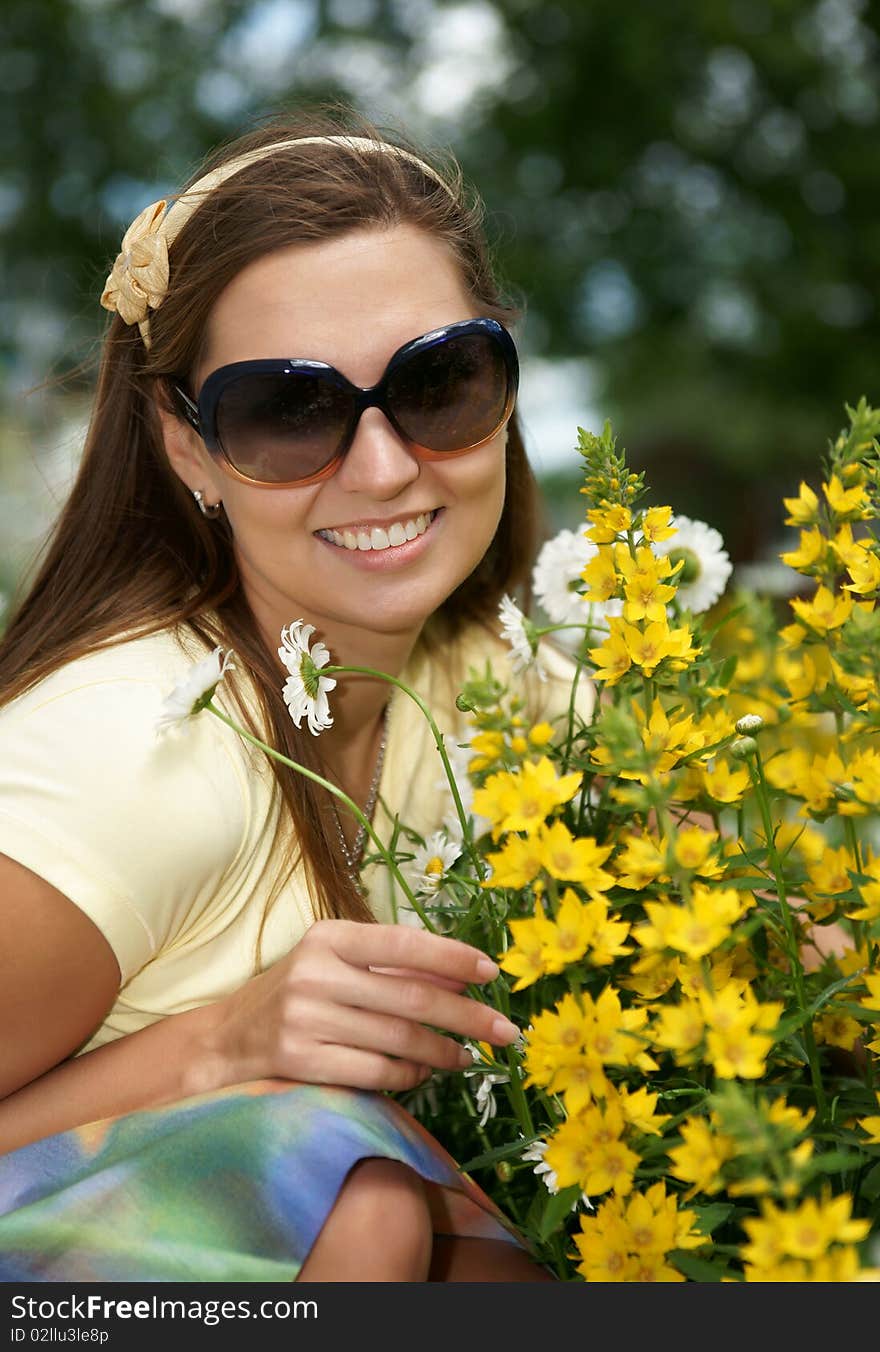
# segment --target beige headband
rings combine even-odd
[[[167,292],[169,277],[168,249],[189,218],[218,185],[245,167],[287,147],[311,144],[338,144],[392,154],[412,162],[452,194],[449,186],[431,166],[409,152],[393,144],[362,137],[340,135],[336,136],[316,136],[282,140],[243,154],[225,163],[201,178],[169,205],[164,198],[145,208],[126,231],[120,251],[105,284],[100,303],[106,309],[117,312],[126,324],[137,323],[146,349],[150,346],[149,311],[159,308]]]

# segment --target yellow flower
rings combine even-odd
[[[861,1127],[864,1131],[868,1133],[868,1144],[880,1145],[880,1115],[876,1116],[868,1116],[863,1118],[857,1119],[857,1125]],[[880,1093],[876,1094],[877,1102],[877,1106],[880,1107]]]
[[[667,1151],[671,1161],[671,1171],[672,1176],[692,1185],[684,1197],[689,1199],[699,1192],[711,1195],[721,1190],[724,1185],[723,1168],[725,1163],[735,1156],[736,1150],[734,1143],[702,1118],[684,1119],[681,1126],[682,1144]]]
[[[832,1245],[858,1243],[871,1230],[870,1220],[851,1220],[852,1198],[845,1193],[836,1197],[806,1198],[800,1205],[789,1210],[782,1210],[769,1199],[761,1200],[761,1218],[744,1219],[743,1225],[753,1243],[742,1248],[743,1256],[749,1261],[760,1263],[760,1238],[763,1232],[773,1237],[765,1252],[771,1248],[784,1255],[811,1261],[823,1257]],[[759,1248],[757,1257],[748,1252],[754,1246]]]
[[[584,533],[597,544],[610,543],[631,529],[632,518],[630,509],[619,505],[611,505],[587,511],[587,519],[593,523],[592,527]]]
[[[821,567],[827,551],[827,541],[818,529],[814,527],[808,531],[801,531],[799,543],[797,550],[780,553],[779,557],[786,565],[802,572]]]
[[[672,958],[657,952],[645,952],[634,960],[629,967],[629,976],[620,976],[618,984],[623,988],[634,991],[640,998],[649,1001],[659,1000],[675,984],[678,967],[678,957]]]
[[[793,598],[790,602],[791,607],[800,621],[815,632],[823,635],[843,625],[852,613],[854,603],[852,596],[835,596],[825,585],[820,585],[811,599]]]
[[[468,774],[474,774],[489,767],[501,758],[505,746],[503,733],[495,730],[482,730],[471,739],[470,747],[474,754],[468,762]]]
[[[837,517],[848,517],[853,520],[866,519],[871,513],[870,502],[864,486],[858,485],[846,490],[837,475],[832,475],[830,482],[821,486],[830,507]]]
[[[835,895],[848,892],[852,886],[849,870],[855,871],[856,867],[855,861],[845,845],[835,849],[827,846],[821,859],[808,867],[807,871],[811,886],[805,890],[808,897],[812,898],[818,895]]]
[[[622,631],[633,664],[641,668],[644,675],[650,677],[667,654],[667,646],[669,630],[664,617],[660,620],[650,623],[642,630],[631,624],[625,624]]]
[[[617,883],[621,886],[636,891],[641,891],[655,880],[666,877],[664,854],[658,841],[651,836],[623,833],[618,840],[623,846],[623,851],[614,859],[614,866],[618,873]]]
[[[576,1269],[587,1282],[629,1282],[633,1280],[638,1258],[630,1252],[631,1238],[629,1229],[620,1213],[621,1201],[612,1195],[601,1206],[595,1215],[581,1215],[580,1220],[582,1233],[574,1235],[574,1241],[582,1260]]]
[[[849,567],[852,562],[860,560],[866,546],[860,541],[854,541],[851,524],[846,521],[838,530],[834,537],[829,540],[830,547],[834,552],[844,567]]]
[[[814,1031],[818,1042],[831,1046],[839,1047],[848,1051],[853,1050],[862,1034],[863,1026],[856,1020],[842,1013],[833,1011],[821,1014],[814,1022]]]
[[[545,959],[545,936],[551,924],[545,916],[540,902],[536,902],[534,915],[529,918],[508,920],[508,926],[514,938],[514,945],[501,955],[496,955],[500,967],[518,978],[511,989],[518,991],[525,988],[550,970]]]
[[[868,989],[869,995],[859,1001],[859,1004],[871,1012],[880,1013],[880,973],[867,973],[864,978],[864,982]]]
[[[706,792],[714,801],[725,804],[733,804],[740,800],[749,787],[750,779],[748,770],[742,765],[733,771],[727,762],[716,760],[713,768],[702,770],[703,784]]]
[[[553,727],[548,722],[539,722],[532,727],[528,733],[528,739],[534,746],[539,748],[546,745],[552,740],[554,733]]]
[[[630,931],[630,923],[611,919],[608,904],[604,897],[599,896],[592,899],[585,908],[593,925],[593,929],[589,944],[589,960],[595,966],[606,966],[613,962],[616,957],[625,955],[631,951],[630,946],[624,943]]]
[[[710,875],[718,873],[717,861],[711,860],[712,850],[718,839],[717,833],[713,831],[706,831],[699,827],[689,827],[680,829],[674,839],[674,856],[679,865],[684,869],[705,875],[707,862],[710,866],[708,871]]]
[[[486,859],[492,869],[492,877],[480,883],[483,888],[506,887],[520,889],[529,885],[541,871],[543,861],[540,843],[535,837],[522,838],[516,835],[509,835],[500,852],[487,854]]]
[[[583,956],[590,944],[595,927],[595,915],[571,888],[565,888],[556,916],[546,926],[543,939],[543,961],[548,972],[559,973]],[[511,928],[517,922],[509,922]]]
[[[627,643],[624,629],[629,628],[620,617],[611,617],[609,621],[609,636],[602,645],[588,650],[589,658],[596,668],[594,675],[595,680],[604,682],[609,686],[615,684],[631,667],[632,659]]]
[[[582,783],[582,775],[578,772],[559,777],[552,762],[546,755],[537,762],[525,762],[517,771],[502,771],[490,777],[483,788],[474,790],[473,810],[493,823],[493,839],[497,839],[501,833],[524,831],[534,834],[550,814],[574,796]]]
[[[627,1122],[643,1134],[662,1135],[663,1124],[669,1121],[669,1114],[657,1114],[658,1093],[650,1091],[644,1086],[633,1092],[628,1092],[624,1086],[617,1092],[617,1100]]]
[[[658,506],[647,510],[642,520],[641,527],[644,538],[652,544],[673,537],[677,532],[677,528],[671,524],[673,510],[671,506]]]
[[[671,948],[693,959],[704,957],[720,946],[729,936],[731,927],[741,916],[742,903],[736,889],[710,890],[701,884],[695,882],[688,900],[683,906],[646,901],[644,907],[650,923],[636,926],[635,937],[646,948]]]
[[[638,701],[633,700],[633,709],[637,720],[641,726],[641,735],[644,746],[655,762],[654,769],[657,774],[662,774],[674,767],[683,756],[689,755],[706,744],[706,735],[702,727],[694,727],[694,715],[670,719],[660,700],[655,698],[648,721],[645,726],[645,713]]]
[[[107,278],[100,302],[104,308],[118,313],[125,323],[134,324],[145,320],[150,309],[159,308],[168,288],[169,272],[167,242],[161,228],[166,206],[166,200],[161,200],[148,206],[137,216],[124,235],[121,249]]]
[[[692,1000],[686,1000],[676,1005],[666,1004],[659,1006],[651,1031],[654,1044],[658,1047],[673,1053],[678,1064],[692,1064],[696,1058],[690,1054],[702,1044],[705,1032],[705,1023],[698,1003]]]
[[[732,985],[713,995],[707,992],[701,993],[699,999],[708,1026],[706,1056],[720,1078],[760,1078],[764,1072],[766,1055],[773,1043],[775,1029],[784,1007],[778,1002],[758,1004],[747,987],[741,995]]]
[[[844,591],[852,591],[861,596],[869,596],[880,587],[880,555],[869,549],[862,548],[861,557],[853,558],[849,565],[849,576],[853,578],[852,583],[844,583]]]
[[[845,671],[834,658],[830,656],[830,666],[833,677],[839,687],[852,701],[855,705],[861,708],[875,695],[875,684],[872,672],[866,670],[866,675],[862,676]]]
[[[591,1196],[612,1190],[620,1196],[626,1196],[631,1191],[634,1171],[640,1161],[639,1156],[625,1145],[622,1139],[625,1123],[622,1112],[616,1104],[610,1104],[605,1112],[597,1105],[590,1106],[576,1117],[563,1122],[548,1142],[545,1159],[557,1175],[559,1187],[564,1188],[576,1183]]]
[[[800,484],[799,494],[798,498],[784,498],[783,501],[790,514],[785,523],[789,525],[797,526],[813,524],[817,520],[819,503],[817,495],[803,480]]]
[[[771,785],[786,792],[796,791],[797,787],[805,779],[810,761],[804,748],[796,747],[773,756],[765,766],[765,776]]]
[[[613,551],[608,547],[600,546],[596,554],[584,567],[581,573],[582,580],[587,584],[583,595],[590,602],[604,602],[614,597],[617,591],[619,580],[614,561]]]
[[[614,885],[614,876],[600,867],[611,853],[613,845],[599,847],[594,838],[586,836],[574,838],[562,822],[557,822],[549,826],[542,827],[538,839],[541,863],[551,876],[563,881],[578,882],[590,890],[603,891]]]
[[[852,909],[845,912],[847,918],[872,924],[874,920],[880,919],[880,858],[869,852],[862,866],[861,872],[866,875],[869,881],[857,884],[856,889],[862,904],[858,909]]]

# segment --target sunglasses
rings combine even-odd
[[[393,354],[378,384],[365,388],[357,387],[331,365],[307,359],[262,359],[232,363],[215,370],[204,381],[196,403],[179,384],[172,384],[182,415],[203,439],[209,453],[222,458],[235,477],[256,485],[284,487],[314,483],[335,473],[352,444],[361,414],[369,407],[379,408],[395,430],[421,459],[441,459],[466,453],[486,443],[504,428],[514,408],[520,368],[511,334],[494,319],[480,318],[443,326],[405,344]]]

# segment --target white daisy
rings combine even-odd
[[[563,528],[541,547],[533,569],[532,579],[535,596],[553,623],[581,623],[586,621],[587,602],[578,589],[583,586],[581,574],[588,561],[597,554],[597,546],[582,533]]]
[[[282,645],[278,649],[279,657],[290,674],[284,685],[282,693],[294,723],[299,729],[303,717],[307,718],[309,730],[316,736],[334,724],[329,709],[328,693],[336,687],[335,678],[320,675],[320,671],[330,660],[329,651],[322,642],[315,643],[310,651],[309,642],[315,627],[298,619],[283,629],[281,635]]]
[[[537,642],[533,632],[529,632],[533,628],[524,614],[511,598],[505,594],[501,599],[498,612],[502,627],[502,637],[510,644],[512,655],[512,667],[515,672],[520,672],[534,664],[535,670],[540,679],[546,679],[546,674],[538,657]]]
[[[559,1190],[557,1174],[544,1159],[548,1143],[542,1140],[536,1140],[527,1149],[523,1151],[520,1157],[524,1162],[535,1162],[533,1173],[539,1176],[543,1176],[543,1181],[549,1193],[555,1195]]]
[[[482,1128],[497,1112],[497,1106],[494,1096],[494,1086],[509,1082],[509,1075],[505,1072],[491,1071],[484,1065],[482,1052],[474,1043],[465,1041],[465,1045],[477,1065],[472,1069],[463,1071],[466,1078],[477,1076],[481,1077],[475,1091],[476,1108],[480,1114],[479,1124]]]
[[[457,840],[454,834],[451,840],[446,830],[438,830],[429,837],[424,845],[417,848],[410,866],[411,873],[415,881],[415,891],[417,895],[435,896],[441,887],[444,876],[460,857],[462,850],[460,827]]]
[[[717,601],[724,591],[733,568],[728,554],[723,547],[723,539],[719,532],[705,523],[682,516],[674,516],[671,523],[676,528],[676,534],[668,539],[654,544],[653,549],[657,555],[668,554],[674,563],[680,558],[684,558],[684,566],[678,575],[678,587],[676,599],[679,606],[696,614],[706,611]]]
[[[232,660],[232,650],[223,653],[222,646],[218,645],[209,656],[191,666],[185,678],[179,682],[164,700],[156,724],[157,734],[177,725],[204,708],[212,696],[216,687],[228,669],[235,669]]]
[[[559,1191],[558,1178],[556,1173],[546,1161],[544,1157],[549,1143],[542,1140],[536,1140],[527,1149],[523,1151],[520,1157],[524,1162],[535,1162],[534,1173],[542,1178],[549,1193],[555,1196]],[[580,1202],[589,1210],[594,1210],[590,1197],[583,1191],[572,1203],[571,1210],[575,1209]]]
[[[532,580],[535,595],[552,623],[590,626],[594,630],[608,631],[608,616],[622,613],[622,602],[617,599],[604,603],[589,601],[582,593],[582,570],[598,552],[598,546],[582,532],[562,529],[542,546],[533,569]],[[559,632],[556,636],[558,643],[575,648],[582,636],[571,630]]]

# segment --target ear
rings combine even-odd
[[[165,382],[157,382],[154,394],[154,404],[159,421],[165,452],[171,467],[191,492],[201,490],[208,505],[221,501],[225,484],[223,475],[214,463],[199,435],[176,409],[172,393]]]

